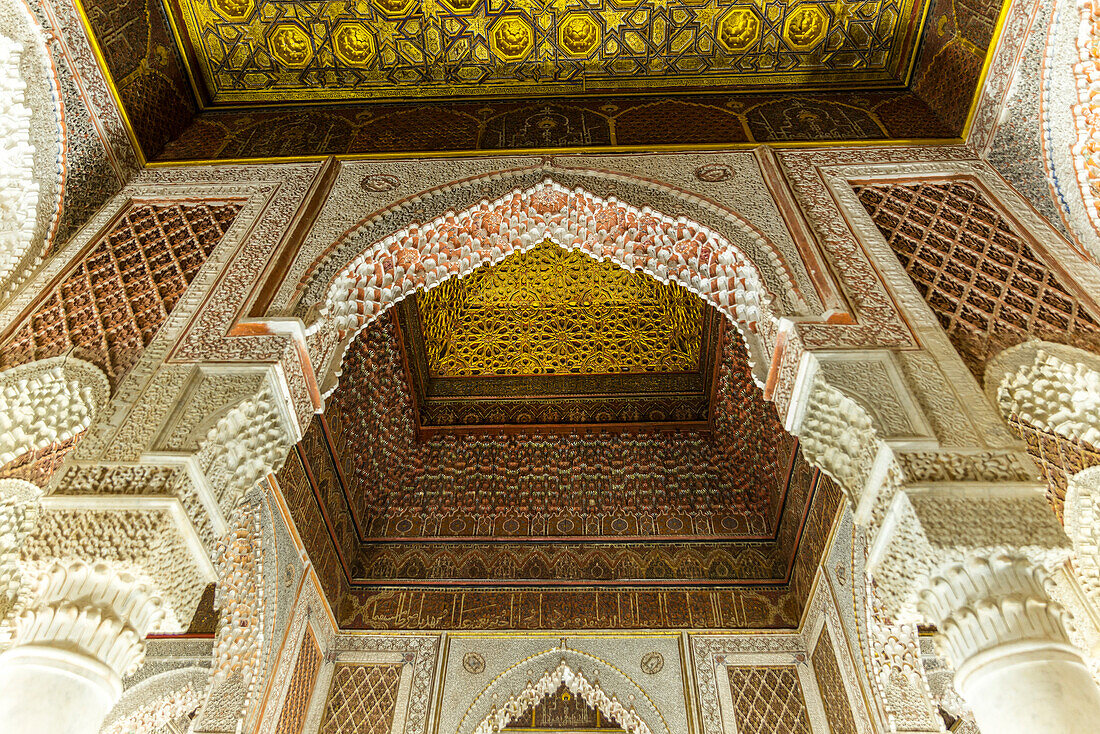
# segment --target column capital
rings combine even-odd
[[[81,654],[100,662],[121,678],[134,672],[144,659],[144,638],[164,614],[161,601],[131,574],[101,562],[90,565],[80,561],[54,562],[36,581],[34,591],[35,602],[18,619],[15,642],[17,647],[53,648]]]
[[[987,555],[974,554],[961,561],[944,565],[933,573],[919,595],[918,608],[928,620],[936,625],[944,651],[955,669],[957,683],[961,686],[967,673],[982,662],[993,650],[1007,646],[1019,652],[1029,647],[1060,647],[1075,655],[1065,627],[1069,616],[1062,606],[1051,599],[1048,593],[1049,573],[1023,556],[1006,552],[995,552]]]

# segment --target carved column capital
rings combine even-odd
[[[148,588],[129,573],[115,570],[107,563],[86,564],[80,561],[56,562],[38,577],[34,591],[35,603],[20,616],[15,642],[17,647],[53,648],[83,655],[100,662],[121,678],[133,673],[144,659],[144,638],[164,614],[160,599],[150,593]]]
[[[1065,610],[1048,596],[1049,574],[1023,556],[1003,552],[987,555],[973,555],[960,562],[944,565],[933,574],[920,594],[918,606],[927,619],[937,626],[943,648],[956,671],[957,681],[961,684],[966,672],[981,660],[981,656],[1003,646],[1019,643],[1037,643],[1046,647],[1060,646],[1073,651],[1065,626],[1069,616]]]

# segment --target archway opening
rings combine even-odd
[[[432,609],[417,608],[418,624],[451,623],[456,613],[475,626],[522,628],[621,626],[651,610],[639,601],[645,593],[697,593],[700,606],[732,598],[735,589],[754,588],[753,619],[727,620],[728,626],[796,626],[801,603],[791,584],[809,505],[821,480],[754,382],[744,342],[717,308],[682,286],[544,241],[426,290],[417,290],[358,330],[346,350],[337,387],[280,476],[280,485],[302,487],[301,496],[321,509],[311,514],[288,492],[295,519],[330,548],[332,582],[346,626],[411,625],[404,602],[431,597]],[[663,620],[637,620],[645,626],[714,626],[709,608],[665,607]]]

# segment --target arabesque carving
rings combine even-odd
[[[213,653],[214,662],[208,695],[195,724],[195,732],[235,732],[242,716],[252,702],[261,681],[262,663],[261,657],[264,641],[264,570],[260,503],[253,497],[247,497],[237,505],[230,518],[230,532],[218,542],[216,565],[218,576],[215,605],[219,615]]]
[[[40,489],[29,482],[13,479],[0,479],[0,643],[4,640],[6,623],[10,616],[19,612],[21,597],[25,600],[23,577],[18,562],[20,549],[37,518]]]

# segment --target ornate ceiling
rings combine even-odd
[[[201,78],[212,104],[393,100],[499,96],[537,96],[605,93],[800,87],[830,85],[900,85],[909,72],[925,4],[915,0],[806,0],[799,2],[708,0],[368,0],[328,2],[249,0],[180,0],[181,15]]]
[[[660,283],[647,276],[547,243],[509,257],[494,267],[484,266],[463,279],[453,279],[403,302],[396,310],[418,429],[422,437],[436,430],[467,431],[495,427],[540,426],[544,428],[584,425],[709,429],[711,396],[714,386],[716,348],[722,336],[723,321],[696,296],[679,286]]]
[[[722,339],[718,313],[683,291],[555,247],[542,245],[385,312],[353,340],[343,361],[340,383],[279,475],[280,485],[343,627],[558,628],[796,626],[817,558],[839,501],[838,489],[809,465],[752,378],[740,338]],[[697,420],[677,422],[654,407],[693,383],[704,410]],[[604,346],[604,332],[631,330],[638,336]],[[630,421],[615,420],[631,405],[639,413]],[[492,350],[484,347],[485,334],[494,334]],[[552,344],[571,345],[563,351],[546,350]],[[451,424],[437,421],[449,409]]]
[[[351,0],[347,2],[287,0],[76,0],[83,10],[142,157],[151,162],[517,150],[549,153],[566,149],[644,149],[729,146],[808,141],[959,140],[964,134],[1002,17],[1002,0],[749,0]]]

